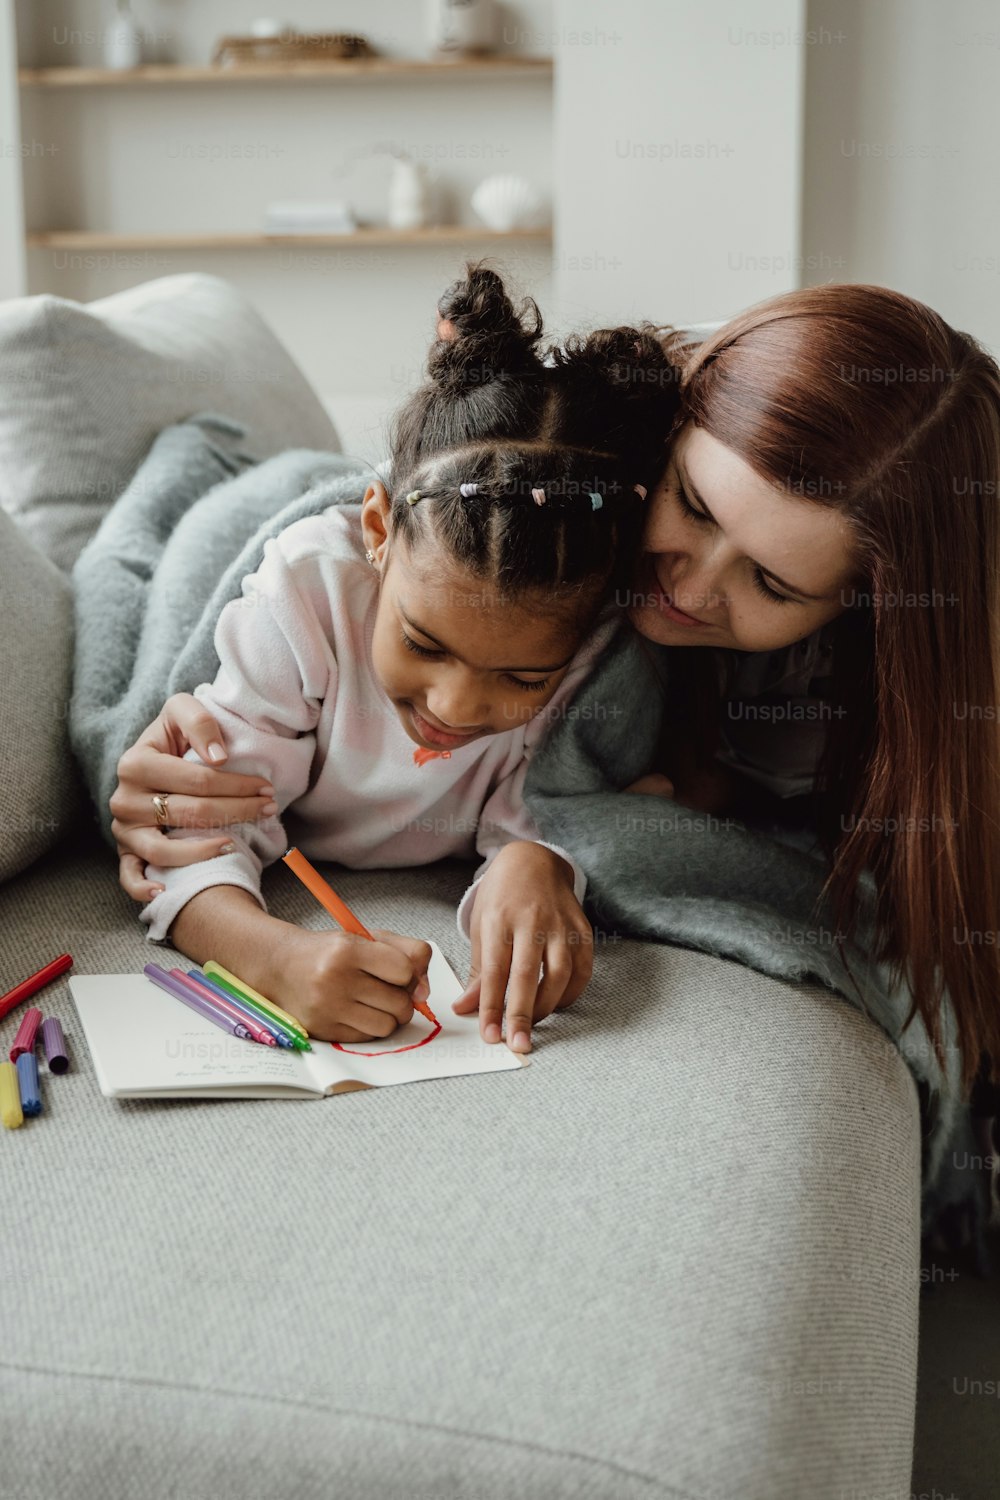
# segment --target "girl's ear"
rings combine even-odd
[[[391,500],[384,486],[379,480],[367,487],[362,505],[362,528],[366,549],[374,554],[377,563],[381,563],[388,541]]]

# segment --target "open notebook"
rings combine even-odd
[[[272,1048],[229,1035],[159,988],[143,974],[72,976],[69,981],[103,1095],[114,1098],[173,1097],[308,1098],[355,1090],[443,1077],[517,1069],[527,1063],[502,1044],[490,1045],[480,1039],[478,1013],[460,1017],[450,1009],[463,987],[436,945],[428,971],[431,992],[427,1002],[442,1026],[438,1034],[419,1013],[388,1038],[339,1046],[313,1039],[311,1053]],[[186,970],[195,965],[185,960],[178,965]]]

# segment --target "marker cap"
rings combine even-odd
[[[41,1024],[40,1032],[49,1070],[52,1074],[62,1074],[68,1071],[69,1063],[64,1036],[60,1021],[54,1017],[48,1017]]]
[[[42,1020],[42,1014],[40,1010],[31,1006],[24,1014],[13,1041],[9,1054],[10,1062],[15,1063],[22,1054],[34,1051],[37,1033]]]
[[[32,1051],[23,1053],[17,1059],[16,1068],[19,1087],[21,1109],[25,1117],[33,1117],[41,1114],[42,1106],[36,1055]]]

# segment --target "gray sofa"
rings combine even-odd
[[[43,1079],[45,1114],[0,1137],[0,1281],[6,1293],[0,1356],[0,1493],[46,1500],[369,1497],[373,1500],[629,1500],[658,1495],[696,1500],[900,1500],[911,1493],[921,1305],[926,1334],[913,1492],[980,1500],[997,1493],[996,1405],[974,1387],[998,1376],[996,1291],[940,1256],[927,1269],[934,1296],[920,1299],[918,1101],[911,1075],[874,1026],[830,993],[784,985],[731,964],[662,945],[607,940],[584,998],[540,1027],[528,1070],[304,1101],[109,1101],[100,1096],[65,978],[38,1002],[64,1022],[73,1066],[66,1077]],[[67,567],[160,426],[208,406],[243,418],[262,447],[336,445],[334,430],[286,354],[235,290],[209,277],[177,277],[83,308],[42,298],[0,307],[0,559],[5,641],[0,690],[0,990],[67,949],[78,973],[138,971],[151,952],[79,787],[64,736],[70,636]],[[414,872],[337,874],[346,899],[376,925],[427,933],[462,973],[468,959],[452,916],[468,870],[446,863]],[[267,874],[269,908],[305,926],[326,924],[310,898]],[[276,372],[265,384],[239,380],[240,364]],[[55,421],[54,380],[72,431]],[[0,1023],[5,1055],[18,1015]],[[994,1446],[965,1452],[980,1433]]]

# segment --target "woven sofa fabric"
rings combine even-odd
[[[41,1500],[156,1500],[169,1496],[442,1500],[628,1500],[641,1496],[795,1500],[909,1492],[917,1340],[919,1132],[915,1085],[880,1032],[839,999],[662,944],[604,943],[593,982],[577,1005],[540,1026],[530,1067],[516,1075],[440,1081],[319,1101],[106,1101],[100,1096],[64,979],[43,1002],[66,1023],[73,1071],[43,1083],[47,1113],[2,1141],[5,1232],[0,1239],[0,1280],[8,1290],[0,1364],[0,1434],[5,1485]],[[0,962],[10,981],[65,946],[81,972],[139,971],[147,953],[133,906],[116,886],[113,856],[95,842],[52,853],[0,893]],[[468,957],[452,921],[468,870],[450,862],[414,872],[332,872],[344,895],[371,923],[435,938],[461,974]],[[319,929],[327,921],[277,866],[265,874],[265,895],[274,914]]]
[[[33,544],[10,517],[0,510],[0,600],[2,604],[4,662],[0,686],[0,881],[11,878],[59,841],[86,816],[81,779],[70,750],[68,731],[73,653],[73,608],[69,581]]]
[[[249,300],[228,281],[192,272],[158,279],[85,305],[46,294],[0,303],[0,505],[15,517],[41,549],[62,568],[68,570],[116,497],[124,490],[159,430],[209,408],[247,427],[249,449],[259,460],[293,446],[338,452],[340,443],[329,417],[296,364]]]

